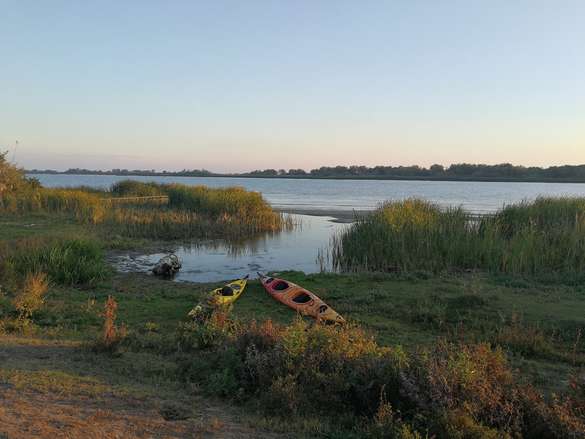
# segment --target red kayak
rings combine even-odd
[[[317,296],[313,293],[291,282],[281,279],[269,277],[262,274],[258,273],[261,282],[266,291],[276,300],[305,315],[309,315],[322,322],[345,323],[345,320],[335,311],[326,304]]]

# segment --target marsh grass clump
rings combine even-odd
[[[104,232],[134,238],[171,239],[210,238],[225,238],[236,239],[266,232],[276,232],[294,227],[290,217],[274,211],[259,193],[247,191],[240,187],[222,188],[210,188],[203,186],[189,186],[178,184],[159,184],[152,182],[146,183],[128,180],[114,184],[109,192],[79,188],[59,189],[25,186],[18,190],[6,191],[0,198],[0,212],[15,214],[45,213],[73,218],[83,224],[93,225]]]
[[[332,239],[330,251],[335,269],[346,271],[390,271],[407,272],[421,269],[436,272],[448,270],[484,270],[516,274],[559,273],[577,275],[585,270],[585,199],[573,198],[540,198],[531,203],[526,202],[506,207],[494,215],[472,221],[461,208],[442,208],[426,201],[415,199],[386,203],[370,215],[359,219],[353,226]]]
[[[343,270],[392,271],[406,271],[421,270],[438,271],[454,267],[466,268],[473,265],[476,253],[473,244],[469,239],[473,232],[473,225],[468,222],[468,217],[461,208],[453,208],[442,210],[431,202],[415,199],[386,203],[373,213],[358,219],[356,223],[340,235],[333,238],[332,253],[334,265]]]
[[[111,195],[118,197],[125,197],[134,196],[138,197],[143,196],[153,196],[164,195],[164,192],[160,184],[152,182],[142,182],[134,180],[122,180],[112,185],[110,189]]]
[[[128,181],[119,183],[122,189],[112,188],[123,195],[136,194],[168,195],[168,204],[156,207],[146,205],[122,206],[112,205],[104,222],[108,228],[125,236],[136,237],[146,237],[158,239],[209,238],[235,238],[268,232],[276,232],[294,226],[289,218],[272,210],[259,193],[246,191],[242,188],[210,188],[203,186],[189,186],[178,184],[159,185],[154,183],[143,183]]]
[[[13,275],[21,277],[26,277],[32,274],[41,272],[46,274],[51,281],[64,285],[76,285],[85,284],[92,285],[108,277],[110,273],[110,268],[105,259],[102,247],[97,241],[86,239],[72,239],[63,241],[31,239],[19,241],[14,248],[10,249],[3,262],[3,269],[6,277]]]
[[[74,189],[35,188],[13,193],[3,198],[3,202],[0,206],[4,212],[16,214],[45,213],[70,216],[82,223],[87,224],[97,224],[102,221],[106,213],[106,205],[101,201],[101,197],[97,193]]]

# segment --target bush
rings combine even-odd
[[[183,325],[179,335],[182,363],[180,368],[183,378],[201,384],[208,393],[233,398],[248,405],[253,404],[266,414],[280,416],[285,412],[287,421],[317,417],[347,435],[355,433],[358,437],[401,438],[422,438],[421,431],[430,437],[477,438],[554,438],[577,437],[584,432],[584,383],[575,379],[571,393],[548,402],[531,387],[518,384],[502,350],[483,344],[454,344],[440,341],[433,347],[408,355],[399,348],[382,348],[359,327],[350,324],[343,327],[310,325],[299,319],[289,326],[278,326],[269,321],[244,325],[231,321],[224,316],[217,320]]]
[[[0,152],[0,205],[2,205],[4,198],[10,195],[24,190],[30,188],[30,183],[26,178],[23,170],[18,168],[10,163],[6,160],[7,152]]]

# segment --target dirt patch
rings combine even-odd
[[[275,437],[271,434],[255,430],[237,420],[231,407],[208,401],[198,396],[188,399],[183,394],[176,394],[176,399],[172,399],[167,390],[154,388],[135,396],[129,391],[120,392],[99,374],[75,375],[75,369],[85,368],[74,355],[77,347],[48,343],[33,344],[28,340],[11,340],[0,338],[0,439],[19,439],[39,438],[64,439],[190,438],[246,438]],[[163,398],[151,395],[164,394]]]

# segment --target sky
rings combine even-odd
[[[340,0],[248,1],[118,1],[0,0],[0,150],[9,150],[9,157],[25,168],[155,169],[159,170],[206,169],[218,172],[236,172],[262,168],[310,168],[335,165],[421,165],[461,163],[504,163],[543,166],[585,163],[585,2],[581,0],[349,1]]]

